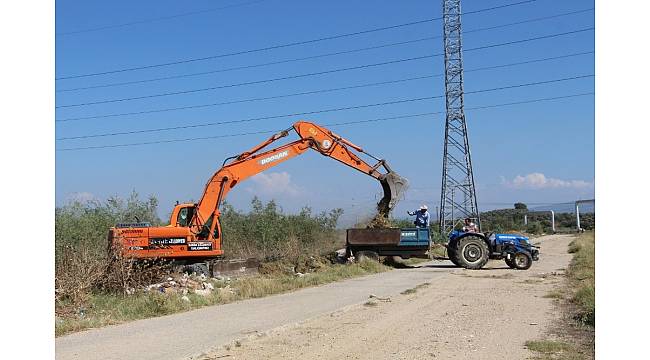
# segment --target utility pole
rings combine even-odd
[[[461,11],[460,0],[443,0],[443,16],[444,38],[446,110],[446,118],[441,197],[441,204],[439,216],[441,233],[446,236],[454,229],[454,212],[458,213],[464,218],[474,218],[480,230],[480,219],[477,204],[464,108],[463,72],[461,34]]]

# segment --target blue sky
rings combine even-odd
[[[89,2],[65,0],[56,2],[56,78],[142,66],[254,49],[411,22],[441,16],[441,1],[258,1],[138,1]],[[60,205],[73,198],[127,196],[132,190],[160,198],[160,216],[167,216],[175,201],[198,200],[208,178],[227,157],[245,150],[269,137],[264,134],[124,147],[70,151],[62,149],[224,135],[282,129],[301,119],[327,124],[431,112],[440,114],[411,118],[333,127],[335,131],[375,155],[387,159],[394,169],[410,180],[410,190],[395,212],[399,216],[423,202],[434,208],[439,202],[444,127],[443,98],[391,105],[189,129],[56,141],[56,203]],[[56,81],[56,120],[242,100],[442,74],[444,67],[442,56],[356,70],[179,95],[85,106],[65,107],[70,105],[256,81],[436,54],[442,52],[442,26],[439,20],[415,25],[314,43],[178,65]],[[534,204],[560,203],[594,197],[594,96],[590,95],[555,100],[466,111],[480,209],[505,208],[518,201]],[[439,77],[277,99],[165,112],[56,122],[56,138],[70,137],[236,120],[443,95],[445,79]],[[240,209],[247,209],[252,196],[276,200],[289,213],[307,204],[318,210],[340,207],[345,210],[345,223],[370,214],[382,190],[376,181],[315,153],[308,153],[239,185],[226,199]],[[594,74],[594,53],[481,71],[469,71],[475,69],[594,51],[594,31],[586,31],[546,39],[464,52],[465,92]],[[463,47],[467,49],[594,27],[593,11],[484,31],[473,30],[593,8],[593,1],[541,1],[463,16]],[[594,77],[466,95],[464,104],[469,108],[594,92]],[[428,37],[439,38],[328,57],[174,79],[73,91],[62,90],[233,68],[408,41]],[[76,32],[237,4],[245,4],[215,11],[93,31]],[[469,12],[516,1],[464,1],[462,10]]]

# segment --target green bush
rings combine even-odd
[[[140,200],[137,193],[133,192],[128,199],[123,200],[113,196],[104,202],[96,201],[79,202],[74,201],[55,209],[55,286],[57,305],[84,303],[92,292],[100,290],[124,291],[135,282],[147,281],[158,276],[158,267],[148,267],[146,271],[135,272],[129,263],[123,259],[113,262],[109,262],[108,245],[108,229],[117,223],[140,221],[160,225],[160,220],[157,215],[157,199],[151,196],[146,200]]]
[[[525,230],[524,220],[524,216],[528,211],[521,209],[501,209],[497,210],[492,210],[481,213],[481,231],[502,232],[514,230],[517,231],[521,231]]]
[[[526,232],[530,234],[542,234],[544,231],[544,227],[543,227],[541,222],[537,221],[535,222],[529,222],[526,228]]]
[[[512,230],[517,231],[525,231],[533,233],[552,233],[551,215],[547,212],[529,212],[520,205],[519,208],[509,209],[501,209],[488,211],[481,213],[481,226],[483,231],[503,232]],[[555,213],[556,231],[575,229],[576,225],[576,218],[574,213]],[[593,230],[595,227],[595,213],[583,213],[581,216],[581,227],[586,230]],[[527,216],[529,225],[524,225],[524,216]],[[543,231],[539,231],[538,226],[534,223],[539,223]],[[529,227],[534,232],[528,231]]]
[[[58,261],[65,248],[83,249],[97,255],[105,255],[107,247],[107,241],[108,229],[117,223],[126,222],[134,222],[138,219],[143,222],[148,222],[158,226],[161,222],[157,215],[158,200],[152,196],[145,200],[140,200],[137,193],[133,192],[128,199],[124,200],[113,196],[104,202],[96,201],[98,200],[84,202],[74,201],[55,209],[55,256]]]
[[[105,201],[71,202],[55,209],[55,282],[57,309],[86,303],[92,293],[125,293],[141,285],[155,282],[169,271],[168,267],[158,262],[134,263],[129,259],[109,260],[107,235],[109,228],[124,222],[150,222],[154,227],[163,224],[157,215],[157,199],[152,196],[142,201],[134,191],[128,199],[110,198]],[[309,207],[304,207],[298,215],[284,214],[273,200],[265,204],[256,198],[251,202],[252,210],[248,213],[239,212],[228,204],[223,204],[221,221],[224,248],[228,257],[255,257],[262,258],[306,255],[332,251],[343,246],[342,234],[335,227],[342,212],[340,208],[314,215]]]
[[[527,205],[519,202],[514,204],[514,208],[518,210],[528,210]]]
[[[247,213],[237,211],[234,207],[227,203],[223,204],[221,214],[221,222],[223,237],[223,244],[226,255],[230,257],[245,257],[252,256],[264,258],[269,257],[295,256],[307,253],[317,253],[332,250],[337,246],[342,246],[342,241],[339,233],[336,229],[336,224],[343,211],[339,209],[313,214],[311,207],[305,207],[297,214],[284,214],[273,200],[265,204],[256,197],[251,201],[251,211]]]

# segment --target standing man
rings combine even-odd
[[[428,209],[426,205],[422,205],[417,211],[413,212],[408,211],[407,214],[411,216],[416,216],[414,223],[416,227],[429,227],[429,222],[430,216],[428,212]]]

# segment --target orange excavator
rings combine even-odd
[[[219,220],[220,214],[219,208],[229,192],[238,184],[250,177],[304,153],[311,149],[336,160],[378,180],[382,186],[384,195],[378,204],[378,211],[381,216],[387,217],[389,212],[395,205],[406,185],[406,180],[391,170],[386,161],[372,156],[356,145],[325,128],[310,122],[298,121],[290,128],[275,134],[265,141],[249,150],[225,160],[222,166],[209,180],[199,202],[177,204],[171,214],[169,226],[152,227],[147,223],[118,224],[109,230],[109,244],[112,249],[120,251],[124,256],[142,259],[147,258],[172,259],[186,264],[205,263],[223,256],[223,237]],[[295,130],[300,139],[269,150],[264,150],[271,144],[288,135],[291,129]],[[372,166],[360,158],[361,153],[377,162]]]

